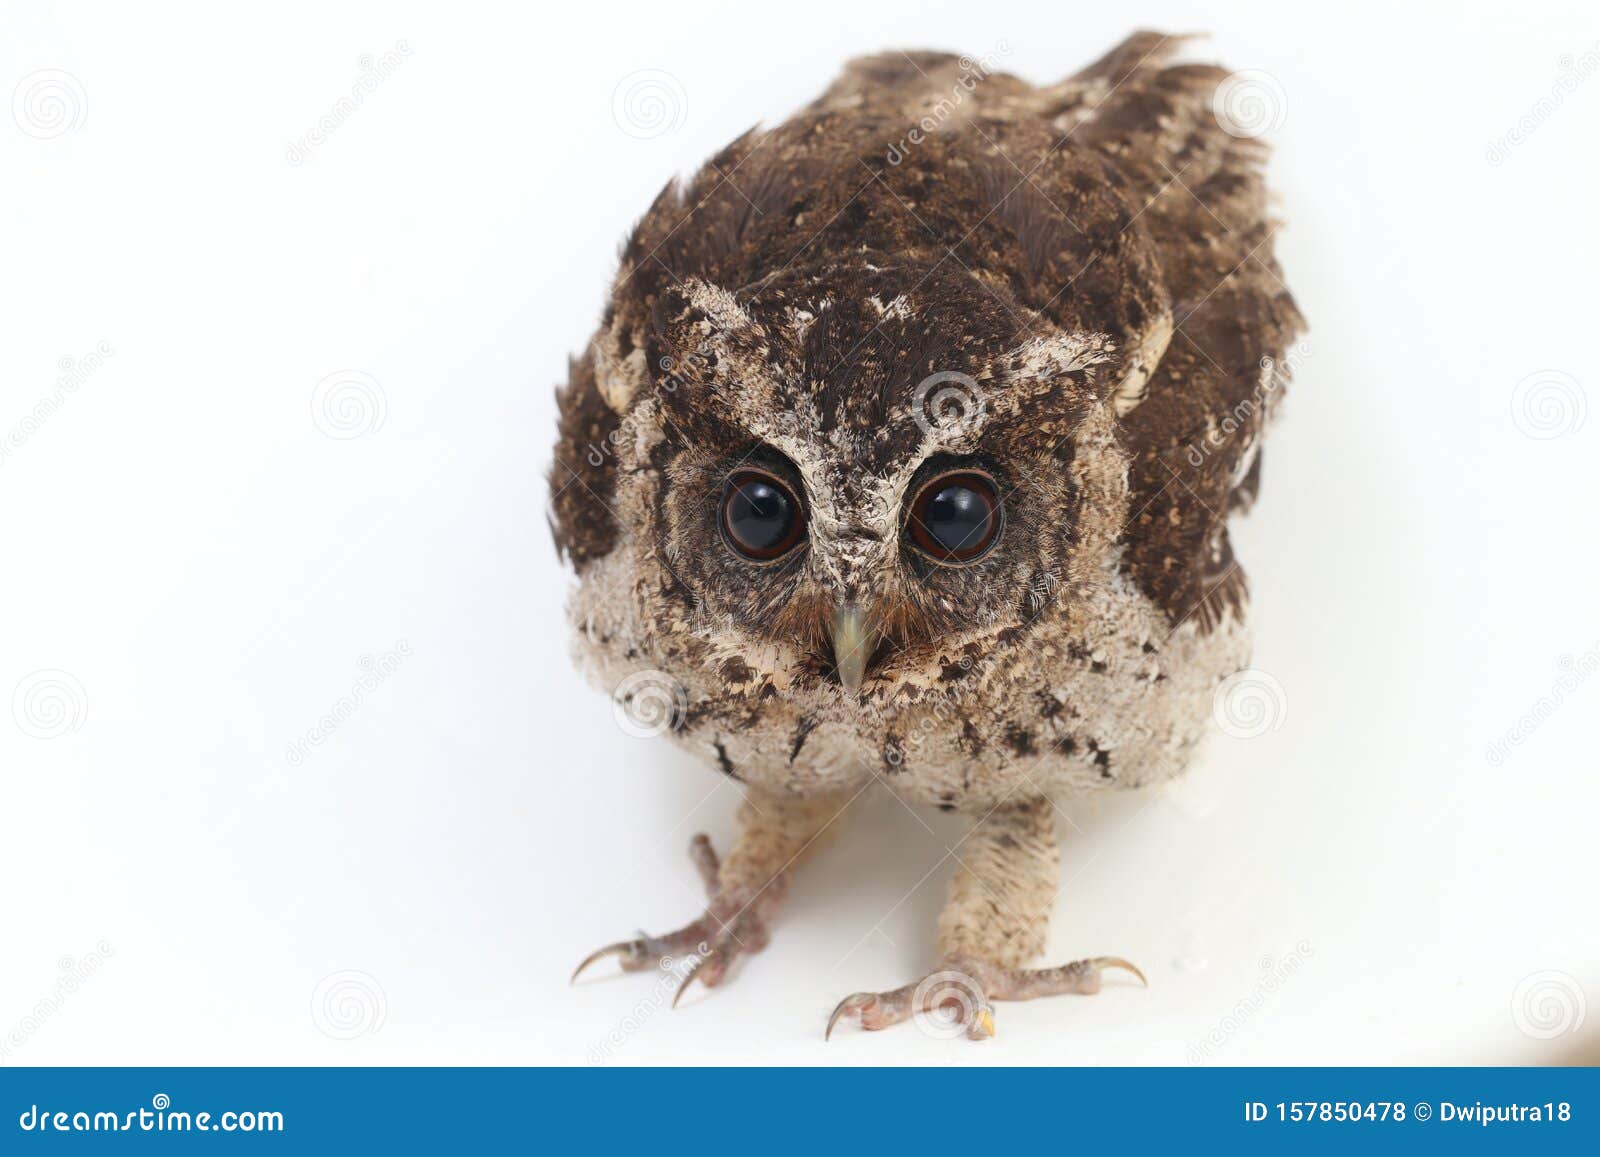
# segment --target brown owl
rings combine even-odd
[[[668,184],[629,238],[600,328],[559,392],[560,428],[551,481],[554,536],[580,579],[570,605],[579,661],[599,685],[744,787],[740,837],[720,861],[702,835],[690,849],[710,897],[705,914],[676,932],[613,944],[589,956],[640,970],[669,955],[697,961],[682,985],[723,982],[737,956],[764,948],[787,878],[868,787],[973,817],[937,930],[941,967],[921,984],[845,997],[833,1014],[877,1029],[937,1007],[957,1007],[971,1038],[993,1034],[992,1001],[1096,990],[1115,956],[1036,970],[1058,884],[1057,801],[1076,793],[1151,785],[1178,774],[1205,728],[1218,684],[1247,664],[1246,583],[1229,546],[1228,521],[1258,490],[1261,436],[1284,384],[1284,351],[1303,324],[1273,257],[1261,145],[1218,114],[1219,67],[1172,63],[1182,39],[1141,31],[1068,80],[1041,88],[950,54],[892,53],[855,61],[817,102],[781,126],[739,137],[686,184]]]

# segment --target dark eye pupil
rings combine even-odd
[[[796,502],[787,490],[773,480],[759,475],[740,475],[731,479],[724,499],[723,522],[728,537],[741,552],[758,559],[772,559],[785,552],[798,541],[799,513]]]
[[[781,543],[788,531],[794,516],[787,496],[766,482],[753,481],[738,485],[730,499],[728,510],[729,526],[740,542],[755,549],[769,549]]]
[[[962,485],[952,485],[936,492],[930,499],[925,509],[925,520],[930,536],[950,554],[960,554],[982,545],[993,516],[986,498],[974,490]]]
[[[971,561],[984,553],[996,537],[1000,515],[998,501],[990,482],[982,476],[965,475],[932,484],[923,491],[912,510],[909,531],[914,544],[937,560],[947,562]]]

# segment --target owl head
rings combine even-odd
[[[1091,166],[1083,222],[1114,242],[1102,253],[1015,192],[996,200],[995,159],[952,154],[955,144],[934,142],[919,166],[879,172],[851,157],[822,157],[773,144],[773,166],[751,163],[738,191],[704,173],[687,192],[669,187],[630,241],[608,313],[581,373],[592,374],[596,428],[611,424],[615,483],[606,516],[656,585],[640,596],[680,607],[655,643],[705,667],[733,663],[747,685],[856,701],[891,702],[909,687],[935,687],[955,662],[1043,614],[1070,614],[1075,593],[1103,578],[1126,505],[1126,459],[1118,444],[1117,419],[1137,402],[1171,318],[1127,213]],[[1088,265],[1071,288],[1061,280],[1074,262]],[[710,169],[739,168],[737,146]]]

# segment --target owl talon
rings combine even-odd
[[[1036,969],[1004,968],[971,957],[955,956],[947,958],[939,969],[911,985],[881,993],[859,992],[846,997],[834,1008],[825,1031],[825,1041],[842,1018],[857,1013],[862,1028],[873,1032],[908,1019],[927,1017],[946,1008],[959,1014],[955,1021],[928,1020],[930,1035],[949,1036],[948,1027],[959,1027],[970,1040],[986,1040],[997,1035],[991,1001],[1008,1000],[1017,1001],[1070,993],[1089,994],[1099,992],[1103,968],[1118,968],[1130,972],[1148,987],[1148,981],[1137,967],[1121,957],[1093,957],[1056,968]]]
[[[846,997],[838,1003],[830,1016],[825,1032],[825,1041],[831,1038],[831,1034],[840,1019],[850,1012],[861,1012],[863,1029],[871,1027],[866,1022],[865,1008],[879,1000],[877,994],[861,992]]]
[[[696,979],[700,977],[715,954],[716,949],[710,949],[698,959],[683,978],[680,984],[674,993],[671,1005],[673,1009],[677,1008],[680,1000]],[[704,982],[709,986],[714,986],[713,978],[707,977]]]
[[[571,975],[573,982],[597,961],[617,956],[623,972],[639,971],[654,965],[670,971],[676,970],[675,959],[690,964],[672,998],[674,1008],[695,981],[712,988],[724,981],[730,965],[741,956],[760,951],[770,940],[766,918],[783,894],[785,883],[781,873],[761,889],[721,888],[717,880],[721,863],[705,834],[697,834],[690,843],[690,858],[712,901],[701,918],[659,938],[643,933],[631,940],[618,941],[589,954]]]
[[[1142,986],[1149,988],[1149,983],[1147,977],[1137,966],[1120,957],[1097,957],[1091,959],[1090,963],[1098,969],[1117,968],[1130,972],[1138,978]]]
[[[623,971],[634,971],[643,967],[646,957],[644,940],[640,939],[616,942],[605,946],[591,953],[579,964],[570,977],[569,983],[576,983],[582,973],[595,963],[611,956],[620,956]]]

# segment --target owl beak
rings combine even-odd
[[[855,697],[863,680],[868,660],[876,643],[876,629],[870,625],[866,612],[857,606],[847,604],[839,607],[831,617],[830,632],[838,678],[846,693]]]

